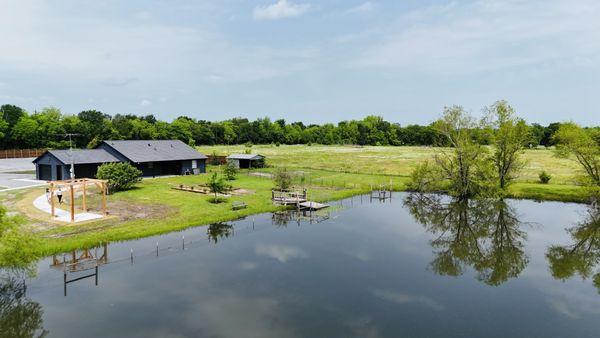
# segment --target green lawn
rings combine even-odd
[[[42,189],[31,189],[12,198],[19,201],[8,208],[16,210],[27,216],[29,225],[43,241],[39,251],[43,254],[50,254],[83,247],[92,247],[104,242],[125,240],[154,235],[196,226],[235,219],[254,214],[275,211],[282,208],[271,203],[271,191],[273,184],[271,179],[240,173],[237,180],[228,182],[232,185],[249,191],[247,195],[230,197],[227,202],[218,204],[209,203],[207,195],[176,190],[171,187],[181,184],[188,185],[204,184],[207,180],[209,175],[184,176],[143,180],[136,189],[109,195],[109,208],[113,206],[112,213],[121,213],[105,220],[74,224],[48,223],[49,215],[37,211],[31,204],[34,198],[44,193]],[[321,201],[340,199],[364,192],[360,186],[352,187],[348,183],[348,188],[312,186],[307,184],[310,200]],[[231,208],[232,201],[244,201],[248,208],[235,211]],[[128,207],[143,213],[145,217],[137,217],[135,212],[127,211],[131,219],[122,219]],[[88,205],[92,208],[99,208],[99,198],[89,198]],[[331,180],[325,183],[335,185],[337,181]],[[118,207],[121,212],[115,211]],[[66,203],[63,208],[68,208]]]

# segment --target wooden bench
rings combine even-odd
[[[245,202],[238,201],[232,203],[232,210],[237,210],[244,209],[248,206],[247,205]]]

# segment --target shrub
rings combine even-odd
[[[8,216],[4,207],[0,205],[0,269],[8,271],[22,271],[31,274],[35,273],[35,265],[33,262],[39,258],[35,250],[39,244],[37,238],[28,231],[23,228],[23,220],[20,218]]]
[[[109,191],[117,191],[130,189],[137,183],[141,181],[142,172],[130,164],[122,162],[120,163],[108,163],[104,164],[99,167],[96,175],[98,179],[108,180],[108,185]]]
[[[238,172],[238,168],[236,166],[234,162],[229,162],[225,168],[224,167],[223,173],[226,179],[229,180],[235,180]]]
[[[288,172],[286,168],[280,168],[275,171],[273,178],[276,188],[280,190],[286,190],[290,188],[292,184],[292,175]]]
[[[549,182],[551,179],[553,177],[544,170],[543,171],[539,173],[539,179],[540,183],[545,184],[549,183]]]

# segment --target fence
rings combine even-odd
[[[0,150],[0,159],[20,158],[37,157],[41,155],[47,149],[9,149],[7,150]]]
[[[222,165],[227,163],[227,157],[225,156],[219,156],[207,155],[207,157],[208,157],[206,162],[207,164],[216,165]]]

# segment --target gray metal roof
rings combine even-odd
[[[111,140],[103,142],[111,147],[133,162],[148,162],[171,161],[181,160],[206,159],[207,157],[186,144],[178,140]]]
[[[103,149],[74,149],[72,152],[73,163],[76,164],[104,163],[111,162],[120,162],[120,160],[111,154],[107,151]],[[54,156],[60,161],[64,164],[67,165],[71,163],[71,150],[48,150],[48,152]]]
[[[263,158],[263,156],[262,155],[254,154],[232,154],[227,157],[228,159],[245,160],[258,160]]]

